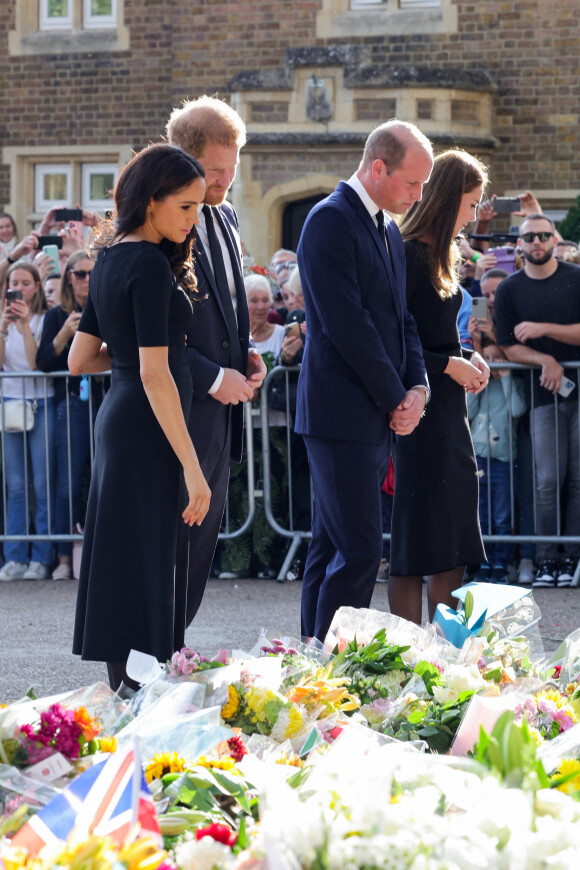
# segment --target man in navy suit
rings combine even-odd
[[[194,303],[193,321],[186,338],[188,361],[193,381],[193,399],[188,426],[206,480],[212,491],[210,509],[201,526],[181,528],[182,546],[189,546],[189,567],[186,617],[188,626],[199,609],[212,564],[228,488],[230,457],[239,462],[242,457],[243,422],[243,403],[249,400],[266,375],[266,367],[251,338],[245,289],[243,281],[242,257],[237,215],[225,198],[234,180],[239,160],[239,152],[246,140],[245,126],[239,115],[224,102],[215,98],[203,96],[173,111],[167,125],[168,141],[193,155],[205,169],[206,193],[197,230],[195,265],[200,300]]]
[[[358,171],[309,212],[297,251],[308,326],[305,351],[298,385],[296,431],[303,434],[307,449],[314,493],[312,536],[305,565],[302,593],[302,635],[323,640],[339,606],[369,607],[382,551],[381,505],[380,494],[388,463],[392,432],[402,436],[410,433],[418,424],[430,391],[415,323],[406,308],[404,245],[395,223],[383,210],[400,215],[422,196],[422,186],[429,178],[433,164],[431,144],[415,126],[391,120],[369,134]]]

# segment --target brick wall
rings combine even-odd
[[[7,33],[14,28],[16,0],[3,0],[0,10],[0,146],[118,143],[140,146],[161,134],[170,108],[186,97],[223,89],[230,78],[241,71],[278,69],[284,66],[284,50],[327,44],[316,38],[315,17],[322,0],[179,0],[126,0],[125,22],[130,32],[130,51],[110,55],[80,54],[8,57]],[[580,174],[580,129],[577,122],[580,108],[580,21],[577,0],[557,0],[556,4],[535,0],[458,0],[459,33],[436,35],[353,37],[332,44],[365,45],[365,65],[485,69],[499,88],[494,98],[494,134],[501,143],[492,160],[493,188],[499,192],[506,188],[576,188]],[[0,205],[8,199],[6,168],[0,165]],[[360,106],[361,117],[368,117],[368,107]]]

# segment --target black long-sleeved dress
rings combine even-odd
[[[478,487],[477,468],[467,414],[465,390],[444,373],[449,357],[462,355],[456,319],[461,303],[461,292],[443,300],[430,282],[426,244],[413,240],[405,243],[407,275],[407,305],[416,322],[431,387],[431,398],[424,417],[409,436],[397,436],[394,452],[395,482],[391,547],[391,574],[396,575],[425,575],[447,571],[458,566],[482,562],[485,557],[478,516]]]

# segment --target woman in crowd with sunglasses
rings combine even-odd
[[[56,415],[55,430],[56,452],[56,488],[55,533],[61,535],[74,533],[78,522],[82,520],[80,513],[81,488],[84,473],[90,454],[91,431],[95,416],[103,396],[103,378],[92,379],[83,383],[80,377],[55,378],[55,397]],[[47,311],[43,333],[37,356],[37,367],[44,372],[68,371],[68,353],[88,297],[89,276],[95,264],[82,248],[74,252],[68,259],[61,279],[60,304]],[[58,545],[58,563],[52,574],[53,579],[70,579],[72,575],[71,542],[60,541]],[[92,393],[89,402],[89,389]]]

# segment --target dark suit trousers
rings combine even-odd
[[[193,439],[202,471],[211,490],[211,498],[209,510],[201,525],[190,528],[183,523],[181,525],[178,546],[188,549],[188,579],[186,608],[186,627],[191,624],[200,606],[207,583],[213,560],[227,496],[229,478],[231,433],[230,418],[230,407],[220,404],[212,418],[214,425],[210,437],[200,446],[198,437]],[[196,413],[194,401],[191,416]]]
[[[314,510],[311,541],[308,551],[303,579],[301,613],[303,636],[324,640],[335,612],[341,606],[368,607],[371,601],[382,551],[381,487],[387,471],[390,440],[387,432],[384,442],[377,446],[365,443],[337,441],[305,436],[314,493]]]

